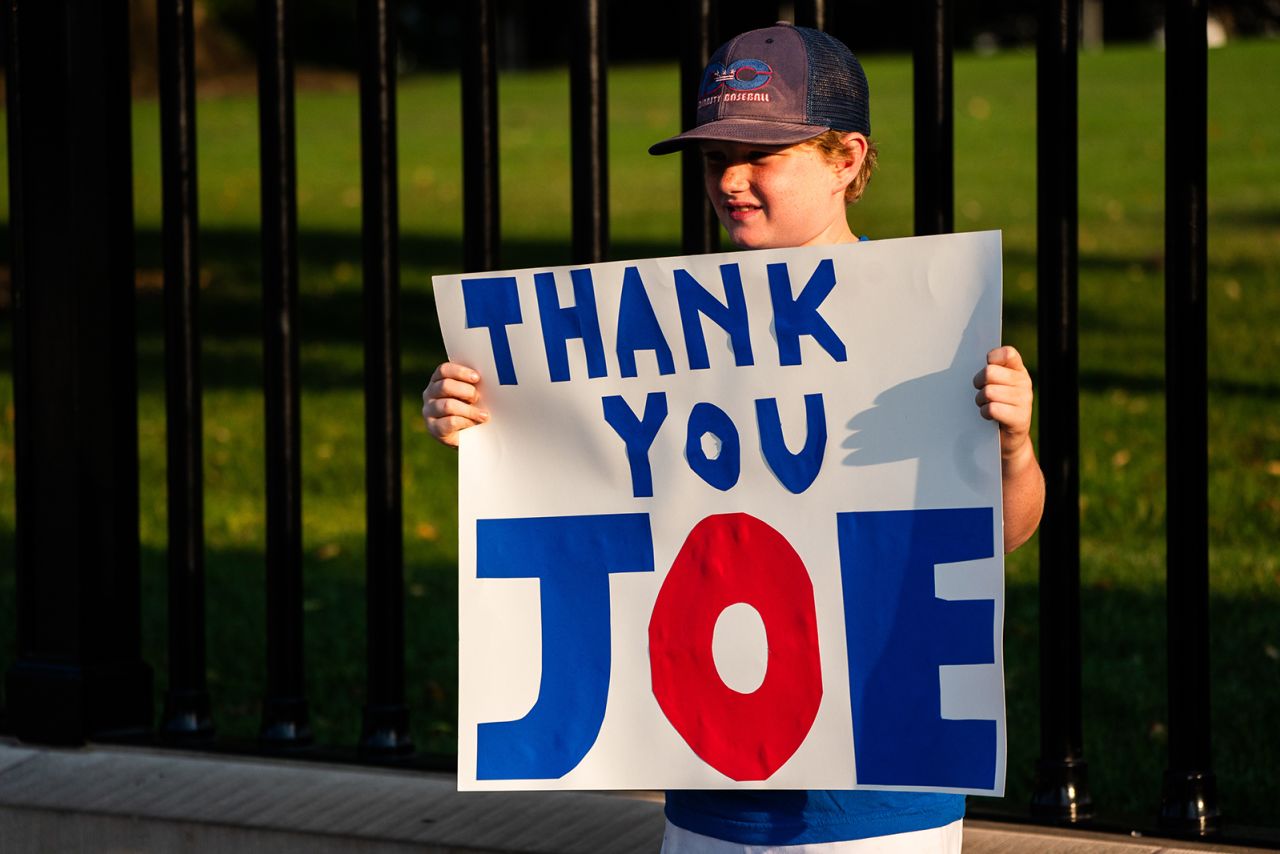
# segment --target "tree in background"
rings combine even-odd
[[[196,1],[193,12],[194,34],[196,46],[196,70],[199,77],[211,78],[252,72],[254,67],[253,56],[238,35],[224,29],[216,15],[211,14],[210,3]],[[157,93],[157,41],[156,0],[129,0],[131,71],[132,84],[135,92],[153,94]]]

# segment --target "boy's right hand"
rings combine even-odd
[[[423,393],[423,416],[428,432],[440,442],[451,447],[457,447],[459,431],[488,421],[490,414],[474,405],[478,399],[476,384],[480,381],[480,375],[473,369],[450,362],[442,363],[434,372],[429,384]]]

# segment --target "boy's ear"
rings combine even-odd
[[[869,144],[867,139],[862,133],[854,131],[846,134],[841,138],[848,155],[838,164],[836,170],[838,179],[846,186],[856,178],[860,171],[868,150]]]

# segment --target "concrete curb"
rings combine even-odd
[[[310,852],[477,852],[654,852],[660,846],[663,824],[661,804],[652,800],[587,793],[457,793],[453,776],[322,765],[292,761],[218,757],[109,747],[61,750],[0,746],[0,852],[69,851]]]
[[[660,796],[650,793],[458,793],[452,775],[283,760],[217,756],[135,748],[95,746],[69,750],[36,748],[0,742],[0,852],[205,852],[294,854],[445,852],[545,852],[549,854],[648,854],[659,850],[664,823]],[[1256,849],[1193,843],[1183,843],[968,820],[965,833],[965,854],[1169,854],[1198,851],[1243,852]]]

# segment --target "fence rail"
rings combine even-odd
[[[137,448],[127,4],[10,0],[5,9],[12,258],[17,509],[17,660],[7,675],[8,725],[24,741],[69,744],[146,734],[151,726],[151,672],[140,653]],[[1204,0],[1169,0],[1167,67],[1167,319],[1168,403],[1168,651],[1170,740],[1160,819],[1174,830],[1206,834],[1221,828],[1209,747],[1206,348],[1206,10]],[[1083,821],[1093,813],[1081,732],[1077,310],[1077,86],[1080,0],[1041,0],[1037,59],[1040,447],[1049,491],[1041,538],[1041,747],[1031,814],[1044,820]],[[367,693],[359,747],[367,758],[412,753],[405,688],[399,349],[399,288],[394,1],[359,0],[360,122],[363,209],[367,542]],[[310,742],[302,644],[302,526],[297,317],[298,269],[291,4],[286,0],[260,0],[258,37],[267,528],[267,667],[260,738],[265,747],[297,747]],[[165,322],[169,511],[169,673],[160,733],[179,744],[205,743],[215,732],[205,671],[204,560],[193,17],[193,0],[158,3],[164,209]],[[605,8],[603,0],[570,3],[573,260],[584,264],[609,255]],[[466,3],[463,90],[465,267],[473,271],[500,266],[496,2]],[[952,1],[915,0],[915,221],[918,234],[948,232],[953,227]],[[688,0],[680,19],[682,124],[690,127],[701,70],[719,37],[742,26],[712,0]],[[682,246],[689,253],[717,250],[720,232],[705,197],[697,153],[682,157]],[[829,27],[832,4],[814,0],[794,4],[799,22]]]

